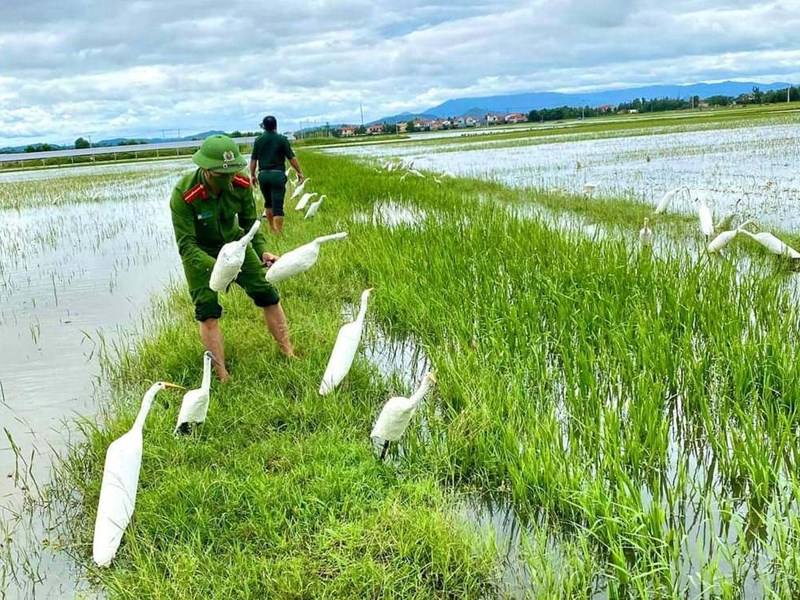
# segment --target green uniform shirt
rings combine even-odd
[[[173,226],[178,247],[190,289],[206,286],[218,252],[224,244],[241,238],[257,219],[256,207],[248,176],[243,173],[237,175],[230,189],[223,189],[218,197],[213,196],[211,188],[205,183],[201,169],[183,176],[173,190],[170,201]],[[252,240],[252,246],[259,258],[267,249],[267,243],[260,230]]]
[[[285,168],[285,160],[293,158],[295,155],[287,138],[274,131],[266,131],[255,140],[251,156],[251,160],[258,160],[259,170],[278,170],[283,171]]]

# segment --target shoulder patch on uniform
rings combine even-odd
[[[241,187],[250,188],[250,180],[244,176],[236,173],[232,179],[233,183]]]
[[[203,199],[203,200],[207,198],[207,192],[204,186],[200,182],[193,187],[187,191],[183,195],[183,199],[186,203],[191,204],[198,199]]]

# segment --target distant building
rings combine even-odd
[[[600,106],[596,107],[597,112],[600,113],[606,113],[613,112],[615,107],[613,105],[609,104],[605,104]]]
[[[638,109],[632,108],[634,109],[630,109],[626,112],[628,112],[628,114],[635,114],[639,112]]]
[[[467,127],[474,127],[478,125],[478,119],[475,119],[477,118],[470,116],[468,116],[464,118],[464,125]]]
[[[384,132],[384,124],[375,124],[371,125],[366,128],[366,134],[371,135],[380,134]]]
[[[520,113],[511,113],[505,116],[505,123],[519,123],[527,121],[527,115]]]
[[[406,133],[407,132],[408,124],[407,122],[398,122],[396,125],[398,134]]]
[[[339,130],[342,137],[354,137],[357,133],[357,127],[353,126],[342,126]]]
[[[431,131],[431,121],[424,119],[419,119],[414,121],[414,129],[417,131]]]
[[[504,122],[504,116],[499,114],[490,113],[486,115],[486,123],[489,125],[494,125],[499,124]]]

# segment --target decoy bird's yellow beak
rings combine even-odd
[[[428,373],[427,376],[431,382],[435,384],[436,383],[438,382],[436,377],[434,373],[430,372],[432,373]]]
[[[182,390],[186,390],[186,388],[182,386],[175,384],[167,382],[164,382],[164,387],[167,389]]]

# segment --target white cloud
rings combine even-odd
[[[0,35],[0,146],[32,141],[70,142],[78,136],[154,136],[164,129],[181,129],[186,133],[208,129],[254,129],[265,112],[277,114],[284,129],[312,122],[360,121],[359,105],[363,105],[366,120],[405,110],[423,110],[450,98],[530,91],[594,89],[656,83],[677,83],[734,78],[765,81],[771,78],[800,80],[795,37],[800,16],[793,1],[697,0],[492,0],[452,3],[416,0],[400,3],[384,0],[319,0],[269,5],[253,0],[231,0],[223,5],[208,0],[138,1],[111,4],[97,0],[30,0],[3,7]]]

